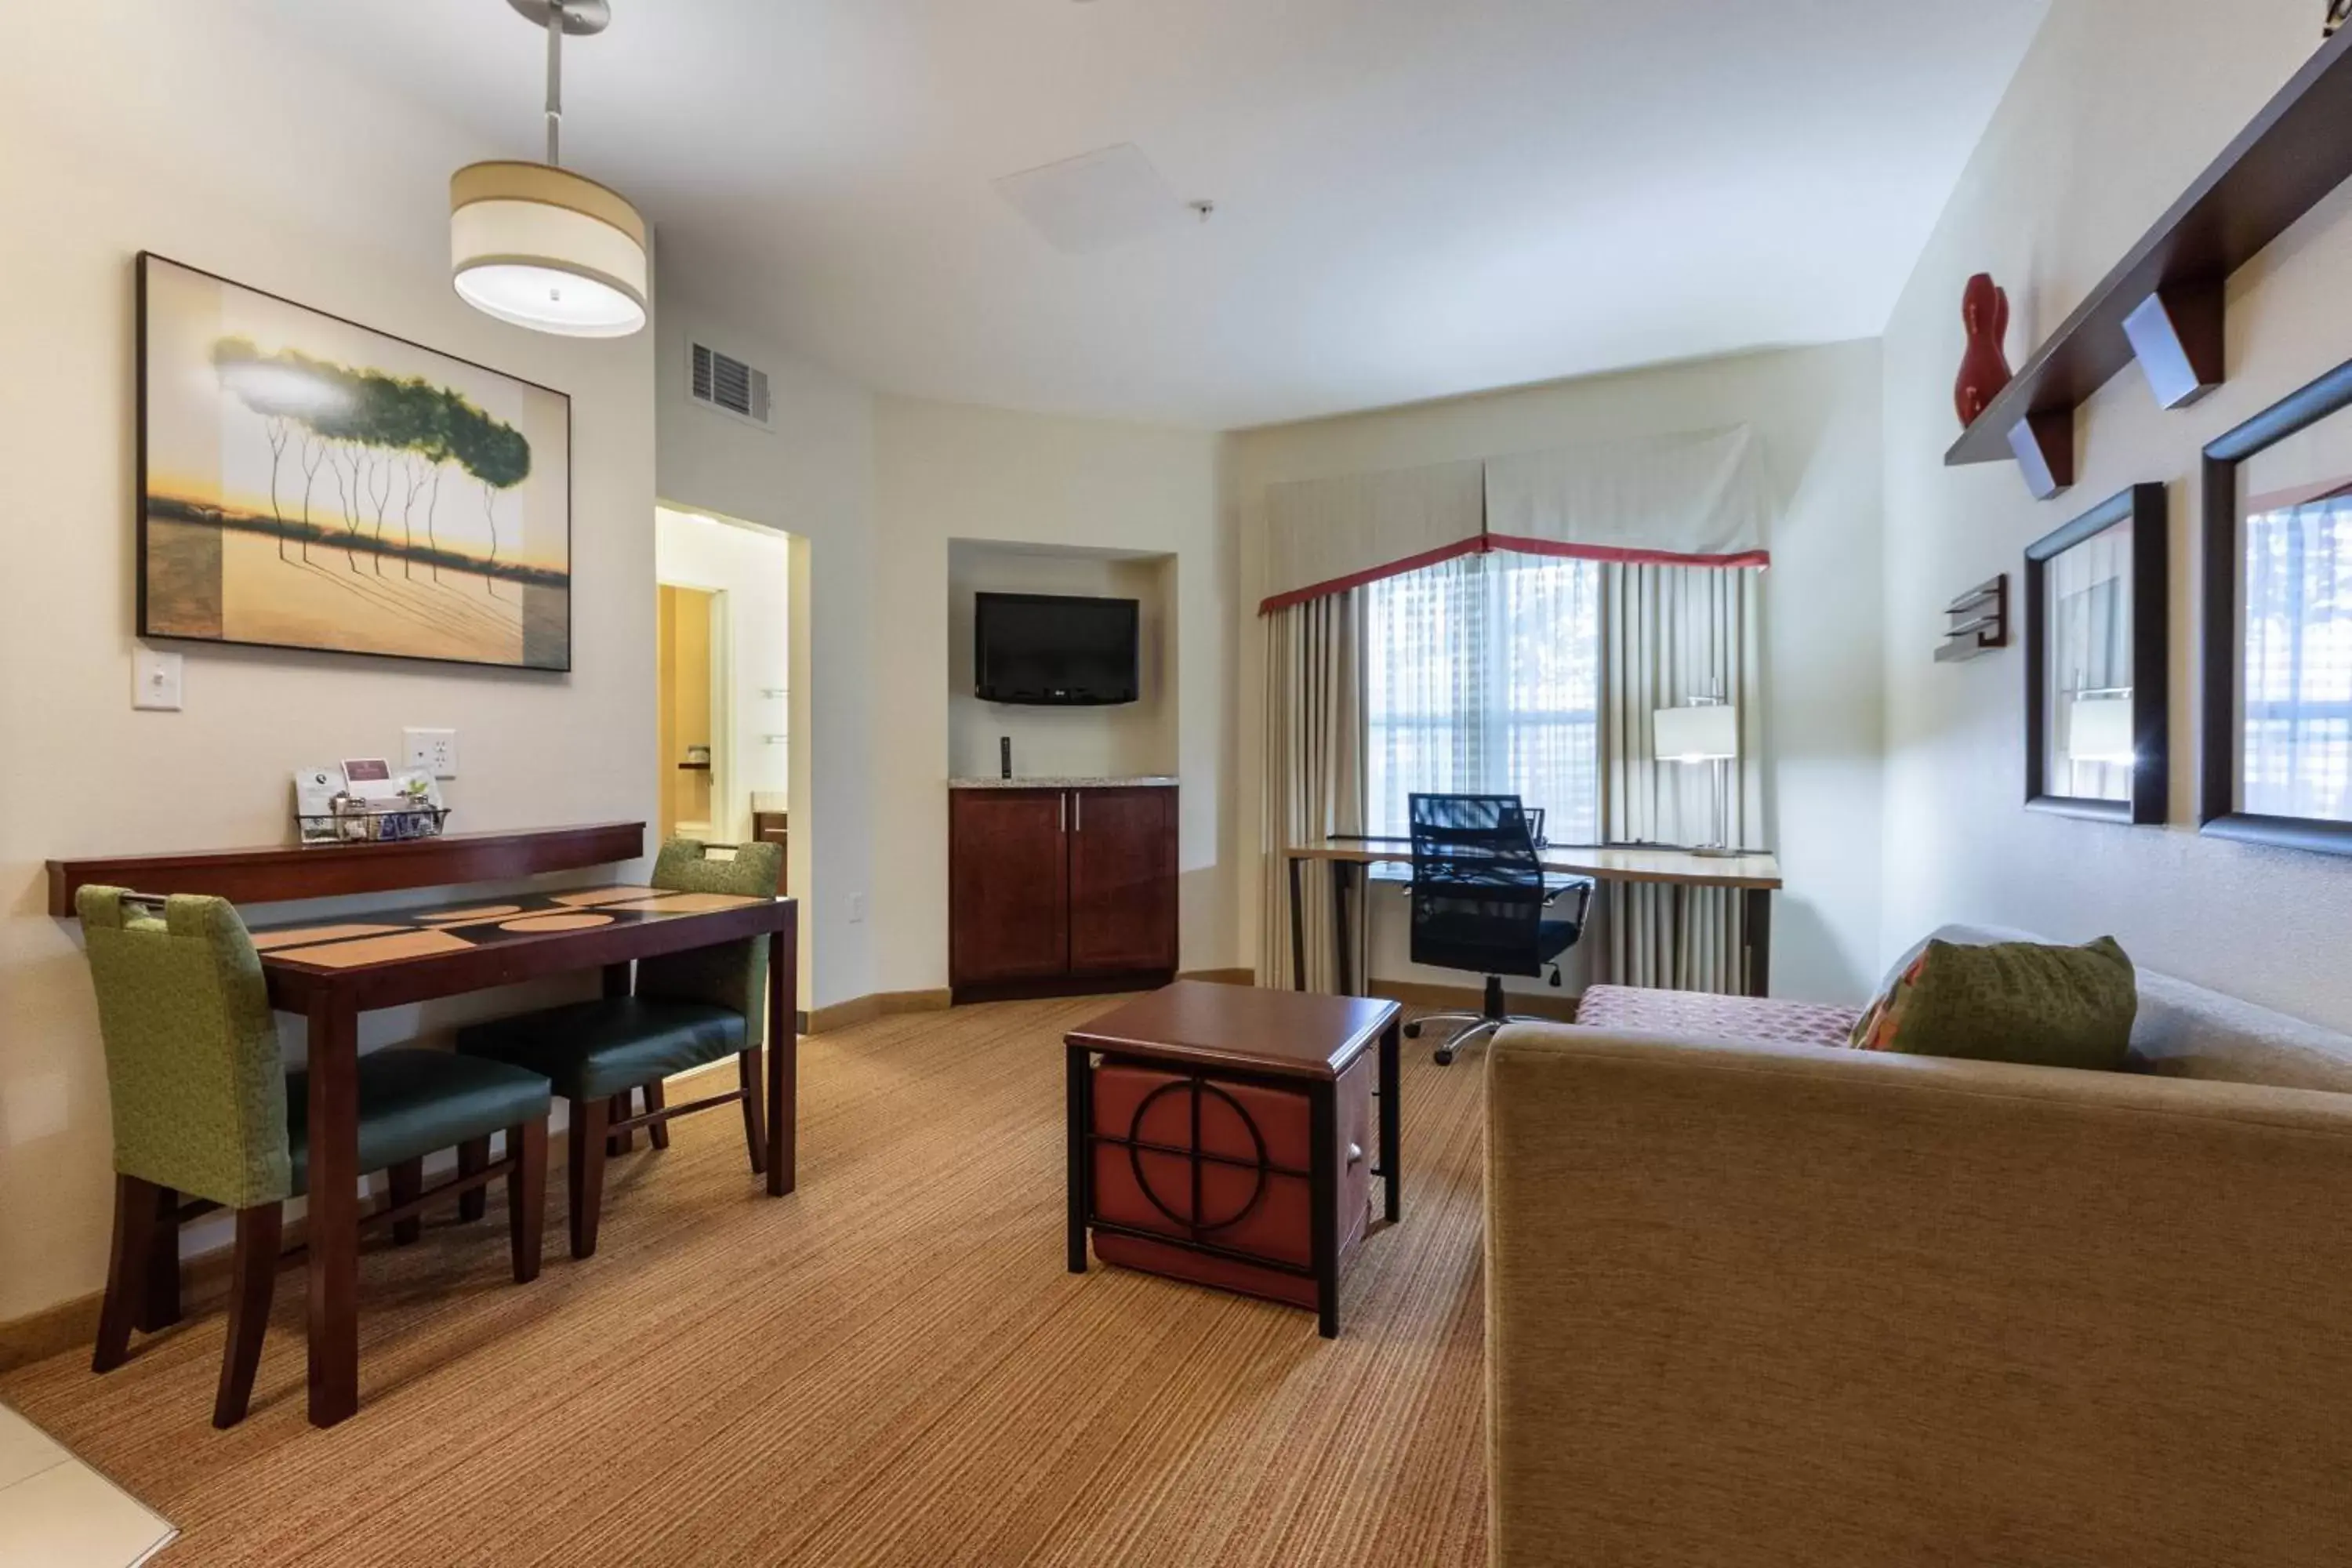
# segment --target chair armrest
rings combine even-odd
[[[2352,1436],[2352,1252],[2340,1235],[2352,1205],[2352,1096],[1803,1047],[1717,1044],[1572,1028],[1519,1026],[1496,1037],[1486,1088],[1487,1369],[1493,1562],[1506,1568],[1569,1562],[1879,1568],[1885,1563],[2310,1564],[2352,1561],[2352,1510],[2342,1504],[2342,1458]]]

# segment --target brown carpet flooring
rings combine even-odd
[[[1105,1006],[1079,1000],[993,1005],[887,1019],[803,1044],[800,1190],[781,1202],[760,1195],[744,1163],[740,1118],[719,1110],[681,1121],[669,1152],[621,1156],[610,1175],[600,1254],[582,1264],[562,1255],[561,1176],[551,1183],[548,1267],[531,1287],[508,1280],[500,1190],[483,1225],[440,1218],[408,1249],[372,1243],[362,1262],[362,1410],[331,1432],[304,1423],[300,1272],[284,1272],[250,1417],[227,1434],[207,1425],[224,1321],[206,1301],[102,1380],[77,1352],[0,1378],[3,1397],[184,1531],[165,1564],[1146,1564],[1447,1568],[1484,1563],[1478,1101],[1482,1053],[1448,1070],[1406,1050],[1404,1221],[1373,1234],[1344,1282],[1341,1339],[1319,1341],[1310,1314],[1114,1269],[1065,1272],[1060,1034]]]

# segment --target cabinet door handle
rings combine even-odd
[[[1074,804],[1074,826],[1079,831],[1083,831],[1083,795],[1074,794],[1071,797]]]
[[[1066,834],[1068,830],[1068,806],[1069,797],[1066,793],[1057,796],[1057,831]]]

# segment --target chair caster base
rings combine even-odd
[[[1418,1021],[1406,1023],[1402,1027],[1402,1036],[1407,1038],[1418,1039],[1421,1036],[1422,1030]]]
[[[1454,1052],[1449,1048],[1440,1048],[1433,1053],[1433,1059],[1438,1067],[1451,1066],[1454,1059]]]

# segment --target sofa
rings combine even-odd
[[[2352,1552],[2352,1039],[2143,969],[2128,1072],[2097,1073],[1830,1048],[1768,1038],[1769,1026],[1678,1035],[1577,1026],[1514,1026],[1496,1037],[1488,1066],[1486,1240],[1491,1562],[1504,1568],[1548,1564],[2063,1568],[2344,1564]],[[1948,927],[1948,941],[1999,941],[2020,933]]]

